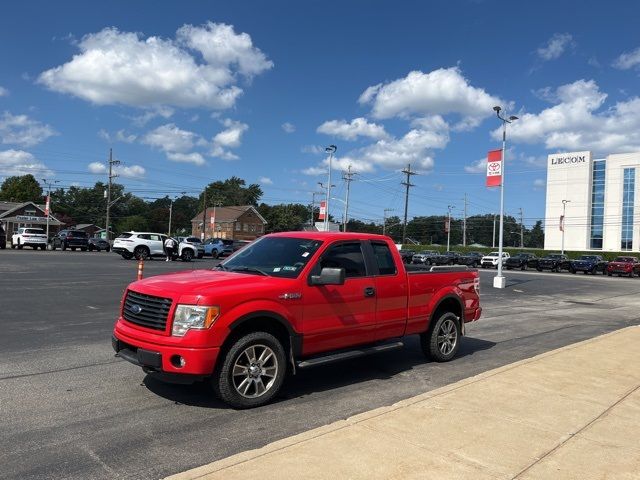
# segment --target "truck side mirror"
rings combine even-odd
[[[345,268],[322,268],[320,275],[312,275],[310,278],[310,285],[340,285],[344,284],[345,280]]]

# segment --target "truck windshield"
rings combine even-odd
[[[296,278],[312,257],[322,243],[321,241],[301,238],[283,237],[262,237],[243,248],[215,268],[219,269],[247,273],[251,273],[288,278]]]

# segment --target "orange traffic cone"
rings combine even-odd
[[[137,272],[137,280],[139,280],[143,279],[144,261],[143,259],[140,259],[138,263]]]

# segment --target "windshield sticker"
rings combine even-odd
[[[292,266],[286,266],[282,267],[282,270],[287,271],[296,271],[297,269],[296,267]]]
[[[275,267],[274,269],[273,267],[273,272],[280,272],[281,270],[281,268],[279,267]]]
[[[309,252],[303,252],[301,256],[305,258],[308,256],[309,256]]]

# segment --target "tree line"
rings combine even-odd
[[[264,193],[258,184],[247,184],[242,178],[234,177],[209,183],[199,196],[182,195],[174,198],[167,196],[151,200],[146,200],[126,191],[121,184],[112,184],[112,194],[113,203],[110,214],[112,230],[117,233],[129,230],[167,232],[170,206],[172,211],[172,233],[191,234],[191,221],[204,207],[248,205],[254,206],[267,222],[266,233],[297,230],[308,224],[312,214],[311,205],[296,203],[270,205],[260,201]],[[68,226],[83,223],[104,226],[106,221],[106,183],[97,182],[91,187],[54,188],[51,193],[51,210],[53,215]],[[447,235],[445,228],[446,216],[416,216],[407,223],[406,236],[417,243],[447,245]],[[0,200],[20,202],[31,201],[43,204],[45,192],[35,178],[30,175],[7,177],[0,187]],[[494,214],[469,216],[466,221],[466,245],[479,244],[491,247],[494,243]],[[385,218],[385,223],[365,222],[355,219],[350,219],[345,229],[353,232],[387,234],[397,242],[401,242],[403,226],[399,216]],[[520,246],[521,226],[513,216],[504,216],[504,246]],[[522,227],[525,248],[543,248],[544,236],[541,220],[531,228]],[[451,218],[450,241],[451,245],[463,244],[463,220]],[[319,208],[313,207],[313,218],[317,220]],[[498,225],[496,221],[495,245],[498,241]]]

